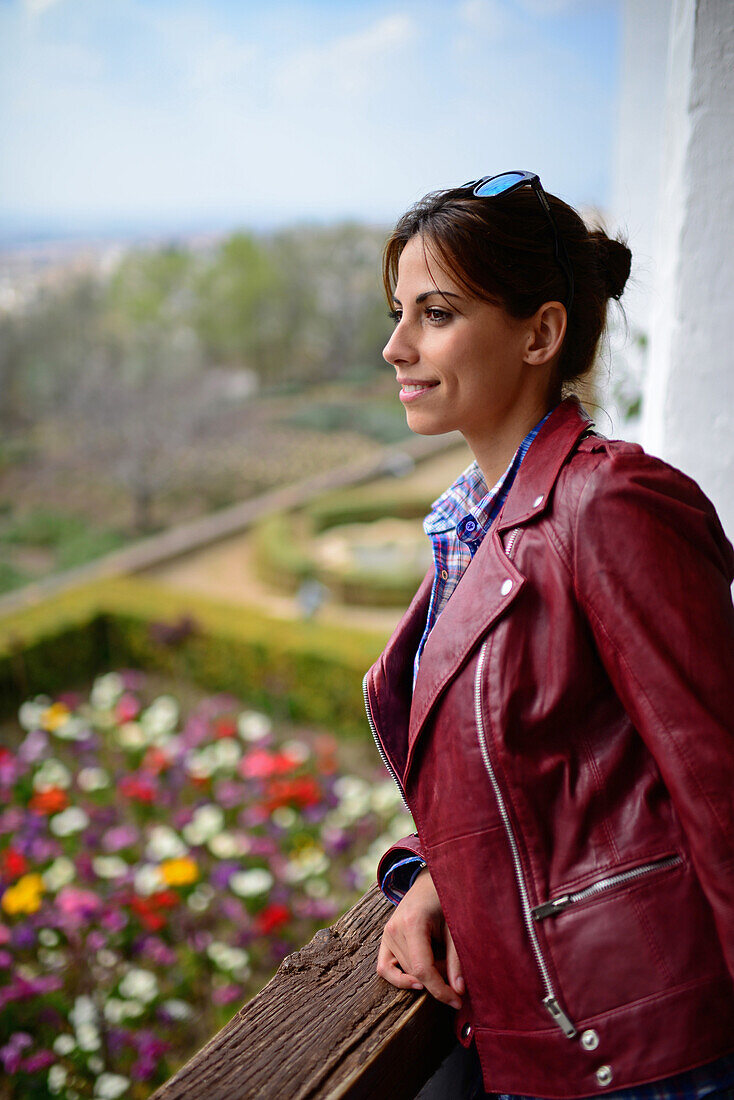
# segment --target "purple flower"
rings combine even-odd
[[[9,968],[13,963],[13,956],[8,952],[4,950],[0,950],[0,968]]]
[[[230,779],[224,779],[217,783],[214,794],[215,800],[224,810],[229,809],[239,805],[243,802],[246,796],[246,789],[245,785]]]
[[[138,841],[140,834],[137,828],[128,824],[124,824],[108,829],[102,838],[102,847],[109,853],[114,853],[119,851],[124,848],[132,846]]]
[[[110,932],[119,932],[127,926],[128,922],[128,918],[126,914],[119,910],[108,910],[102,914],[100,924]]]
[[[212,1002],[217,1005],[226,1005],[239,998],[242,997],[242,991],[240,987],[236,985],[231,984],[212,990],[211,997]]]
[[[177,960],[177,955],[174,949],[169,946],[161,938],[154,936],[147,936],[141,946],[141,953],[152,961],[162,966],[173,966]]]
[[[218,889],[223,889],[227,887],[231,876],[236,872],[242,869],[239,863],[231,861],[221,861],[213,867],[210,877],[211,884]]]
[[[28,1073],[33,1073],[41,1071],[47,1068],[57,1060],[53,1052],[47,1049],[43,1049],[28,1057],[20,1066],[21,1071]]]
[[[123,684],[126,689],[134,692],[139,691],[144,687],[146,678],[144,673],[138,670],[132,669],[124,669],[119,671]]]
[[[0,833],[16,832],[24,825],[26,818],[25,812],[17,807],[7,807],[0,815]]]
[[[34,947],[36,943],[36,934],[33,928],[27,924],[20,924],[13,929],[11,939],[12,945],[17,948],[22,950]]]
[[[49,738],[45,731],[35,729],[29,732],[19,747],[18,752],[18,757],[26,763],[31,764],[36,762],[44,756],[48,748]]]
[[[8,1042],[0,1049],[0,1061],[2,1061],[6,1073],[11,1074],[16,1073],[20,1066],[23,1050],[32,1045],[32,1038],[27,1032],[14,1032],[9,1038]]]

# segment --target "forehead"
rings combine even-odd
[[[416,234],[410,238],[404,247],[398,262],[398,278],[394,294],[400,299],[405,294],[420,294],[432,289],[449,290],[458,293],[461,288],[451,274],[440,261],[430,240]]]

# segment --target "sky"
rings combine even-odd
[[[538,172],[545,187],[575,204],[603,207],[610,199],[619,77],[620,0],[203,0],[0,0],[0,237],[144,229],[205,231],[246,225],[253,228],[350,218],[386,225],[426,191],[518,167]]]

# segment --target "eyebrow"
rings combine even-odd
[[[461,298],[461,296],[455,293],[447,291],[443,291],[438,289],[432,289],[434,290],[427,291],[417,296],[415,300],[415,304],[420,304],[433,295],[437,294],[444,298]],[[393,301],[398,305],[403,305],[396,296],[393,296]]]

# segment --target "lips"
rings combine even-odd
[[[401,388],[399,396],[402,403],[415,401],[440,384],[437,381],[407,379],[403,380],[399,380]]]

